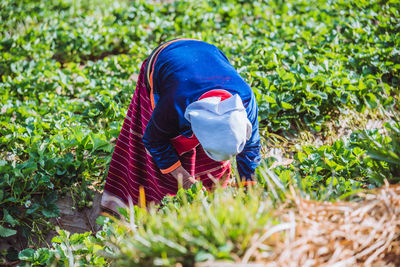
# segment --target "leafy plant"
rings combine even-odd
[[[218,189],[207,197],[198,192],[197,201],[181,203],[178,210],[172,204],[160,210],[156,207],[150,207],[148,212],[131,207],[128,223],[119,222],[112,224],[109,239],[115,250],[113,256],[113,264],[128,266],[152,266],[156,265],[169,266],[178,263],[185,265],[191,265],[195,262],[218,259],[233,260],[237,257],[243,255],[252,242],[252,237],[257,233],[277,223],[270,216],[266,196],[260,188],[254,188],[251,193],[245,193],[242,189],[236,190],[224,190]],[[120,233],[124,233],[123,238]]]
[[[40,248],[36,250],[29,248],[19,252],[18,258],[23,262],[18,265],[21,266],[89,266],[108,266],[108,262],[101,256],[96,253],[105,247],[101,245],[104,240],[101,236],[101,232],[94,236],[89,232],[82,234],[77,234],[70,235],[70,233],[63,230],[57,229],[58,235],[52,239],[52,248]]]
[[[136,84],[137,75],[142,62],[159,43],[177,37],[195,38],[215,44],[223,51],[248,84],[252,87],[258,102],[261,127],[277,135],[295,135],[304,128],[320,131],[324,124],[346,109],[354,109],[362,113],[366,107],[399,110],[400,66],[400,5],[398,1],[323,0],[253,1],[232,0],[224,1],[171,1],[167,3],[154,3],[146,1],[56,0],[52,1],[4,0],[0,5],[0,236],[11,237],[18,235],[28,238],[40,236],[53,227],[47,220],[60,215],[55,203],[60,195],[71,191],[77,208],[90,207],[93,191],[102,188],[115,143]],[[359,188],[381,185],[384,177],[397,182],[397,165],[389,162],[396,160],[397,150],[396,128],[392,137],[377,136],[374,132],[366,134],[374,140],[369,148],[358,139],[340,140],[332,146],[307,147],[298,153],[293,166],[273,170],[286,187],[292,182],[315,198],[330,199]],[[176,197],[164,200],[164,209],[173,210],[185,205],[186,200],[197,202],[197,192],[179,192]],[[276,184],[271,175],[259,172],[262,182]],[[275,199],[282,199],[284,190],[277,186],[276,193],[268,192]],[[34,257],[37,263],[48,256],[44,250]],[[219,257],[216,249],[210,254]],[[385,164],[379,157],[387,159]]]
[[[383,185],[385,180],[391,183],[396,183],[400,181],[400,125],[399,121],[395,121],[391,122],[387,122],[385,125],[388,135],[380,134],[378,130],[360,132],[358,137],[360,142],[360,146],[367,151],[369,157],[373,159],[371,163],[375,166],[368,175],[378,184]]]

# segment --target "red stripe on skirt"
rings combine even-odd
[[[160,202],[164,196],[177,194],[178,186],[176,179],[171,174],[162,174],[152,158],[147,152],[140,136],[143,136],[144,132],[152,113],[152,109],[149,94],[145,85],[145,75],[144,68],[146,60],[142,65],[139,75],[137,85],[119,136],[113,156],[110,165],[110,170],[106,182],[102,201],[102,205],[107,208],[117,211],[115,206],[127,205],[130,198],[133,204],[139,204],[139,187],[143,186],[145,193],[146,202]],[[205,153],[200,144],[179,157],[183,166],[189,173],[202,181],[204,186],[210,189],[215,184],[208,176],[210,175],[217,180],[223,177],[227,180],[230,176],[231,168],[230,162],[217,162],[209,158]],[[114,205],[110,204],[115,200]],[[117,201],[120,205],[115,204]]]

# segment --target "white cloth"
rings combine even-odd
[[[240,96],[237,94],[221,102],[221,97],[211,97],[196,101],[187,106],[185,113],[185,117],[191,124],[193,132],[199,141],[208,156],[212,159],[218,161],[223,161],[228,160],[232,157],[240,153],[243,149],[247,140],[251,137],[252,130],[252,126],[247,117],[247,113],[244,107]]]

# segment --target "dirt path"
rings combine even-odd
[[[51,220],[53,224],[57,226],[61,229],[66,230],[72,233],[82,233],[90,231],[93,233],[99,230],[100,226],[96,224],[96,220],[100,213],[100,209],[101,193],[96,192],[93,201],[93,206],[90,208],[85,208],[81,210],[76,209],[72,211],[71,207],[73,207],[73,201],[72,197],[68,194],[65,196],[60,198],[56,203],[60,210],[60,217]],[[55,231],[51,231],[46,238],[47,243],[51,243],[51,239],[57,234]]]

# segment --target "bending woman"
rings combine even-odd
[[[206,188],[211,188],[216,181],[226,187],[231,171],[230,157],[236,156],[238,170],[241,180],[245,183],[253,183],[254,172],[260,161],[260,138],[258,129],[257,105],[253,92],[229,62],[226,56],[215,46],[201,41],[190,39],[175,39],[158,46],[143,63],[140,71],[136,88],[119,136],[110,165],[101,204],[106,211],[116,211],[118,207],[125,207],[130,201],[135,204],[139,204],[139,198],[145,197],[146,202],[159,202],[164,196],[177,193],[179,181],[184,188],[188,188],[199,179]]]

